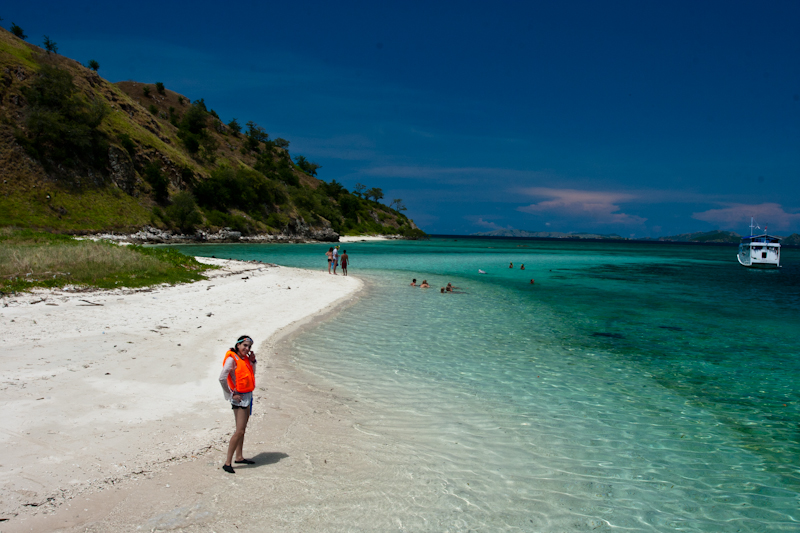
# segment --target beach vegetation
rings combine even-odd
[[[101,241],[79,240],[67,235],[7,228],[1,228],[0,233],[0,292],[7,294],[42,287],[54,288],[69,285],[100,288],[141,287],[164,283],[182,283],[204,279],[202,272],[210,268],[173,249],[136,246],[123,246]]]

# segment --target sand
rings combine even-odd
[[[210,273],[208,281],[136,291],[44,291],[0,300],[0,344],[3,348],[0,431],[3,452],[0,464],[0,531],[15,531],[173,529],[170,525],[212,524],[225,519],[218,506],[220,488],[223,493],[246,476],[223,474],[220,468],[234,421],[217,380],[224,352],[241,333],[254,337],[259,361],[255,409],[245,445],[246,455],[253,455],[274,485],[287,472],[294,480],[326,458],[304,459],[298,447],[318,445],[318,428],[304,435],[324,404],[327,412],[316,424],[331,446],[325,446],[327,456],[335,457],[337,434],[350,447],[353,424],[347,417],[347,401],[333,399],[334,392],[308,391],[308,380],[296,380],[297,369],[274,348],[279,335],[354,298],[362,284],[357,278],[261,264],[198,258],[222,268]]]
[[[339,243],[359,242],[382,241],[390,240],[394,240],[400,238],[400,236],[382,236],[379,235],[375,236],[339,236]]]

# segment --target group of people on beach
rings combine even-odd
[[[448,282],[446,287],[441,287],[440,290],[441,293],[459,293],[458,290],[462,287],[457,287]],[[427,280],[423,280],[419,286],[419,288],[427,289],[431,287]],[[417,278],[413,278],[410,286],[417,287]]]
[[[328,264],[328,273],[336,275],[337,267],[341,261],[341,266],[344,276],[347,276],[347,270],[349,262],[349,257],[345,249],[340,256],[339,251],[340,246],[337,246],[329,248],[325,255],[327,256]]]

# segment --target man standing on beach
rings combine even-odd
[[[333,274],[336,275],[336,271],[338,264],[338,252],[339,246],[337,246],[333,248],[332,262],[333,266]]]
[[[349,262],[349,258],[347,254],[346,250],[343,250],[343,253],[341,257],[341,266],[343,271],[343,275],[347,277],[347,269]]]

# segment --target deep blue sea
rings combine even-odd
[[[291,342],[292,355],[299,366],[347,390],[361,401],[365,413],[357,428],[393,442],[391,456],[383,457],[389,479],[409,478],[420,492],[382,487],[391,503],[384,512],[400,514],[409,531],[607,531],[800,532],[800,250],[783,248],[784,269],[760,272],[739,266],[735,247],[664,244],[555,241],[451,237],[419,241],[395,241],[343,244],[351,260],[350,273],[368,282],[360,301]],[[326,244],[180,246],[183,253],[261,261],[313,269],[326,269]],[[428,280],[433,289],[410,288],[411,279]],[[449,282],[461,288],[451,295],[438,292]]]

